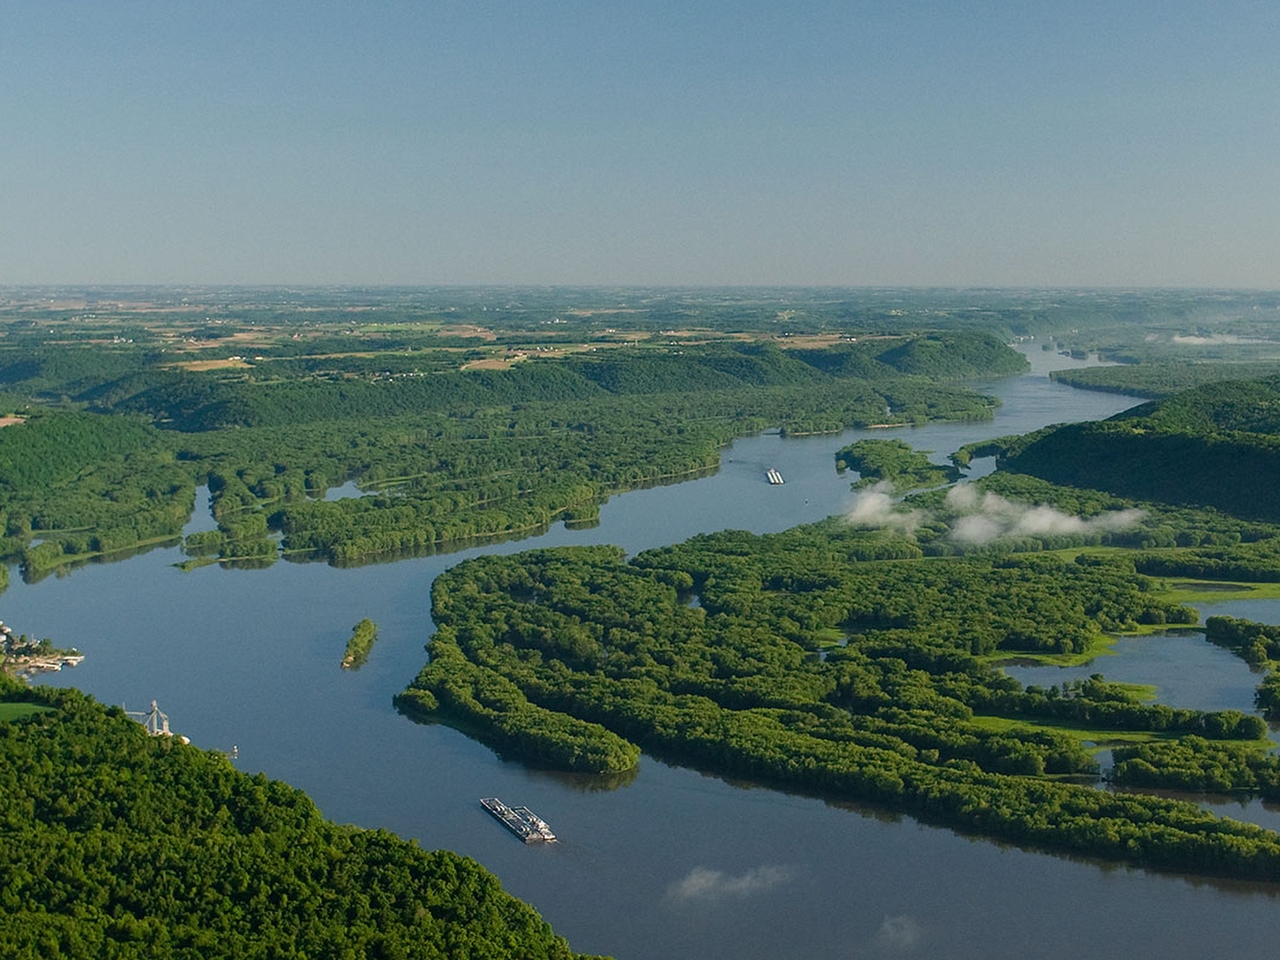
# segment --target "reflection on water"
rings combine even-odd
[[[362,490],[355,480],[351,480],[340,485],[326,489],[322,498],[326,502],[333,502],[344,499],[359,498],[365,495],[371,491]]]
[[[1254,713],[1254,693],[1260,679],[1243,660],[1228,651],[1207,642],[1202,631],[1182,629],[1134,637],[1123,637],[1116,640],[1110,655],[1103,655],[1083,665],[1069,667],[1011,664],[1004,667],[1006,673],[1023,683],[1044,687],[1087,678],[1100,672],[1109,680],[1128,683],[1154,684],[1157,688],[1156,700],[1171,707],[1202,710],[1237,710]]]

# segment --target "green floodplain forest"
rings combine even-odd
[[[830,462],[864,493],[854,514],[766,536],[724,530],[627,558],[615,547],[544,549],[464,561],[435,581],[429,660],[396,701],[404,714],[449,722],[501,752],[543,767],[626,776],[643,751],[742,780],[872,804],[976,836],[1158,870],[1280,883],[1280,834],[1209,812],[1179,795],[1207,791],[1280,800],[1280,763],[1267,722],[1280,722],[1280,626],[1217,616],[1202,625],[1208,639],[1243,658],[1257,675],[1256,712],[1182,710],[1154,701],[1151,688],[1093,677],[1047,688],[1024,686],[1000,669],[1007,661],[1087,662],[1119,634],[1201,624],[1197,598],[1280,595],[1280,295],[1260,292],[847,290],[11,288],[0,291],[0,575],[35,579],[181,540],[186,565],[385,562],[567,524],[592,524],[611,494],[714,471],[726,442],[769,428],[796,435],[991,416],[994,402],[975,384],[1024,372],[1028,349],[1113,361],[1059,375],[1075,387],[1129,393],[1148,401],[1105,422],[1068,425],[960,448],[941,465],[892,434],[836,449]],[[376,831],[329,824],[297,789],[236,771],[223,755],[148,734],[117,707],[0,675],[0,948],[14,957],[571,957],[571,948],[478,863]],[[208,487],[217,528],[181,537],[199,487]],[[377,629],[368,619],[352,628],[351,666],[368,657]],[[972,461],[990,456],[996,472],[967,481]],[[357,495],[326,501],[325,491],[353,483]],[[1115,760],[1100,789],[1098,749]]]

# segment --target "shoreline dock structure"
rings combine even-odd
[[[526,806],[510,807],[495,796],[480,799],[481,806],[526,843],[545,842],[555,842],[557,838],[551,830],[548,824],[536,815]]]
[[[12,628],[0,620],[0,653],[7,669],[16,676],[31,681],[37,673],[61,671],[65,667],[75,667],[86,658],[76,650],[41,652],[41,643],[22,635],[15,635]],[[42,644],[47,648],[51,646],[46,639]]]
[[[771,468],[766,471],[766,476],[770,485],[781,485],[785,482],[780,472],[775,468]]]

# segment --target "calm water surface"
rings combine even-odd
[[[181,574],[176,550],[158,550],[121,563],[90,566],[28,586],[16,579],[0,603],[0,616],[19,630],[81,648],[88,659],[49,682],[82,687],[104,701],[139,709],[156,698],[176,729],[203,747],[240,750],[239,768],[282,779],[307,791],[333,820],[381,827],[474,857],[498,874],[508,890],[532,903],[576,949],[638,960],[693,958],[1009,957],[1025,958],[1245,956],[1273,945],[1280,928],[1277,888],[1195,881],[1023,852],[896,818],[724,780],[644,758],[634,779],[624,786],[524,769],[446,727],[414,724],[394,713],[390,700],[418,671],[431,630],[429,585],[440,572],[470,555],[563,544],[617,543],[631,553],[723,528],[775,531],[837,513],[848,505],[850,477],[836,476],[832,453],[858,437],[887,433],[851,431],[837,438],[753,437],[726,448],[719,473],[704,479],[616,496],[601,509],[601,525],[444,555],[352,569],[280,562],[261,572],[207,567]],[[940,456],[973,440],[1034,429],[1050,422],[1106,417],[1131,403],[1123,397],[1079,392],[1048,382],[1045,371],[1073,364],[1033,349],[1033,374],[989,386],[1006,402],[993,423],[936,425],[892,433]],[[539,811],[564,841],[547,847],[524,847],[479,808],[477,798],[492,794]],[[378,622],[381,635],[368,664],[356,673],[338,668],[351,626],[365,616]],[[1175,697],[1200,696],[1199,668],[1183,669],[1174,658],[1163,682],[1183,683]],[[779,468],[788,482],[771,488],[762,477],[767,467]]]

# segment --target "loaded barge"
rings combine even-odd
[[[549,825],[525,806],[510,807],[496,797],[490,797],[479,800],[482,806],[526,843],[543,842],[554,842],[556,838]]]

